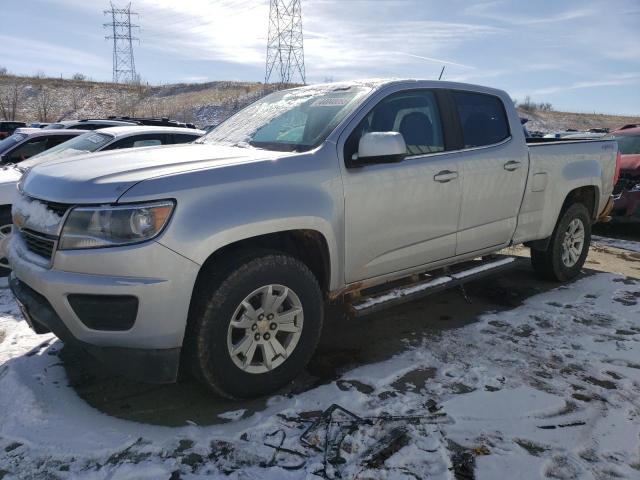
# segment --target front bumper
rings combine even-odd
[[[20,280],[12,273],[9,281],[11,289],[19,304],[24,317],[34,331],[39,334],[51,332],[67,344],[81,347],[106,365],[109,369],[133,379],[151,383],[171,383],[176,381],[178,373],[180,353],[181,348],[163,349],[151,349],[116,347],[100,347],[78,340],[70,331],[46,299]]]
[[[9,258],[13,271],[10,283],[16,297],[37,333],[51,331],[66,343],[80,345],[114,370],[136,379],[148,382],[168,382],[175,381],[193,286],[199,269],[198,265],[155,242],[126,247],[89,250],[56,251],[51,269],[35,264],[34,254],[27,250],[19,235],[13,235],[9,249]],[[76,314],[69,301],[69,295],[133,296],[139,302],[133,326],[125,330],[90,329]]]

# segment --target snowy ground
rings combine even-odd
[[[60,353],[62,344],[50,336],[35,336],[20,318],[5,283],[0,287],[0,480],[31,478],[145,479],[231,478],[236,479],[360,478],[390,479],[517,478],[599,479],[640,477],[640,280],[620,275],[592,272],[577,282],[528,297],[520,306],[502,311],[485,311],[468,325],[428,332],[402,344],[395,355],[342,372],[337,379],[298,393],[271,397],[262,408],[251,410],[229,404],[218,425],[200,426],[188,421],[177,427],[158,426],[119,419],[90,407],[70,384]],[[328,423],[315,426],[300,442],[303,432],[333,403],[349,409],[359,420],[337,411]],[[420,314],[426,321],[436,308],[435,303]],[[385,321],[384,315],[372,321]]]
[[[603,245],[617,248],[629,251],[640,253],[640,242],[608,237],[594,235],[592,238],[592,243],[595,245]]]

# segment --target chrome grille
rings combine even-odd
[[[51,260],[55,247],[55,240],[43,234],[27,229],[20,230],[20,233],[28,250],[48,260]]]

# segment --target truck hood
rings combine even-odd
[[[66,204],[87,203],[113,203],[125,192],[138,182],[160,176],[178,174],[195,170],[220,168],[241,163],[273,159],[290,154],[256,149],[199,144],[178,145],[130,149],[97,153],[50,161],[35,166],[27,174],[22,186],[24,193],[35,198]]]

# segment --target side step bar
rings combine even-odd
[[[419,299],[437,292],[510,269],[517,265],[522,258],[508,256],[497,259],[494,258],[488,261],[472,261],[453,266],[450,271],[440,276],[427,275],[427,279],[421,282],[405,285],[388,290],[355,299],[348,307],[350,315],[357,317],[364,316],[387,308]]]

